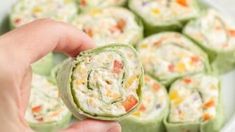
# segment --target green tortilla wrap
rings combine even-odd
[[[143,35],[143,28],[142,24],[138,18],[130,11],[124,8],[120,7],[108,7],[102,9],[96,8],[92,9],[85,13],[83,13],[74,18],[72,22],[73,25],[84,32],[92,38],[97,45],[98,46],[103,46],[109,44],[121,43],[122,44],[135,44],[142,39]]]
[[[145,74],[144,79],[143,96],[141,105],[140,106],[137,111],[121,120],[120,121],[121,126],[122,128],[122,132],[164,132],[165,130],[164,123],[163,125],[163,120],[167,114],[168,110],[168,104],[169,102],[167,93],[166,88],[151,77]]]
[[[71,19],[75,16],[77,15],[78,9],[76,2],[73,0],[18,0],[15,4],[10,14],[10,22],[11,28],[15,28],[23,25],[38,19],[47,18],[68,23],[70,23]]]
[[[134,12],[143,20],[145,31],[145,35],[149,35],[157,32],[164,31],[171,31],[180,30],[186,22],[198,16],[199,14],[199,9],[198,5],[197,0],[146,0],[130,0],[128,5],[130,9]]]
[[[77,0],[79,4],[80,9],[84,12],[85,11],[87,11],[91,9],[98,8],[103,8],[117,6],[125,6],[127,2],[127,0]]]
[[[26,111],[25,118],[29,125],[32,129],[38,132],[53,132],[57,131],[62,128],[66,127],[69,123],[71,119],[71,115],[72,115],[62,101],[58,96],[58,88],[53,84],[48,81],[46,77],[37,74],[33,74],[32,85],[31,94],[29,104]]]
[[[215,73],[221,74],[225,73],[234,69],[235,65],[235,24],[229,19],[227,17],[212,9],[208,9],[208,10],[204,12],[202,16],[197,19],[190,22],[187,25],[184,29],[184,34],[185,34],[192,39],[201,47],[208,53],[212,67]]]
[[[180,132],[184,131],[197,132],[219,132],[223,124],[223,107],[221,99],[221,95],[220,84],[218,78],[210,75],[202,74],[191,76],[187,76],[180,79],[173,83],[170,89],[169,95],[170,99],[170,110],[168,117],[166,117],[164,121],[167,131],[168,132]]]
[[[149,74],[163,84],[168,85],[175,80],[183,76],[197,73],[206,72],[210,72],[209,62],[206,54],[195,44],[183,35],[179,33],[175,32],[165,32],[163,33],[155,34],[146,38],[137,44],[137,49],[139,52],[139,56],[145,70],[145,72]]]
[[[141,99],[141,92],[142,86],[143,72],[142,67],[138,59],[136,52],[132,47],[125,45],[110,45],[82,52],[76,59],[69,59],[62,64],[57,73],[57,83],[59,87],[60,94],[64,102],[76,118],[80,119],[88,117],[90,118],[104,120],[117,120],[122,118],[128,115],[136,110],[140,103]]]

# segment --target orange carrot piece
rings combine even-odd
[[[132,95],[128,96],[127,98],[122,104],[127,112],[131,110],[138,102],[138,100]]]
[[[123,68],[123,66],[122,62],[121,62],[117,60],[115,60],[113,66],[113,72],[119,74]]]
[[[210,101],[204,103],[203,106],[204,110],[205,109],[215,106],[215,104],[214,100],[210,99],[212,100],[208,100]]]
[[[161,45],[161,41],[157,41],[153,43],[155,47],[156,45],[157,47]]]
[[[193,81],[189,78],[185,78],[183,81],[187,84],[191,83]]]
[[[93,32],[91,28],[86,28],[85,27],[84,32],[91,37],[93,37]]]
[[[146,108],[142,103],[139,109],[139,111],[145,111],[146,109]]]
[[[152,87],[154,90],[154,91],[158,91],[160,89],[160,85],[158,83],[154,83]]]
[[[80,0],[80,5],[82,6],[86,6],[87,4],[86,0]]]
[[[39,106],[36,106],[32,108],[32,112],[37,113],[41,111],[42,110],[42,106],[41,105],[37,105]]]
[[[201,60],[200,59],[198,56],[193,56],[192,58],[191,56],[191,61],[194,63],[196,63]]]
[[[123,19],[119,19],[117,22],[117,23],[116,27],[122,32],[123,32],[126,25],[126,21]]]
[[[235,30],[229,30],[230,37],[231,36],[235,36]]]
[[[168,69],[170,72],[174,72],[174,70],[175,68],[173,64],[170,64],[168,67]]]
[[[182,6],[187,7],[188,5],[187,0],[176,0],[178,4],[180,4]]]
[[[205,113],[202,117],[203,122],[204,121],[207,121],[211,119],[212,119],[211,115],[210,115],[207,113]]]
[[[164,37],[161,37],[158,41],[154,42],[153,45],[158,47],[159,46],[168,38]]]

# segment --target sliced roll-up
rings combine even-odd
[[[159,83],[154,79],[151,77],[145,74],[144,79],[144,84],[142,92],[142,102],[139,107],[137,111],[125,118],[120,121],[120,123],[122,127],[122,131],[125,132],[164,132],[165,130],[164,123],[163,125],[163,120],[167,114],[168,110],[168,95],[164,86]]]
[[[171,87],[169,93],[170,103],[170,107],[169,114],[164,123],[168,132],[180,132],[184,131],[197,132],[218,132],[223,124],[223,107],[221,99],[220,82],[218,78],[210,75],[202,74],[191,76],[187,76],[174,82]]]
[[[208,65],[208,59],[206,54],[196,45],[191,41],[184,36],[178,33],[174,32],[167,32],[163,33],[155,34],[146,38],[137,44],[137,48],[139,52],[139,56],[145,70],[148,73],[153,77],[158,80],[163,84],[167,85],[176,79],[183,76],[196,73],[209,71],[210,69]]]
[[[105,120],[117,120],[122,118],[131,113],[139,106],[141,99],[142,80],[143,72],[142,67],[138,59],[136,52],[132,47],[126,45],[120,44],[122,45],[110,45],[82,52],[75,60],[69,59],[62,64],[57,73],[57,83],[59,87],[60,94],[64,102],[76,118],[83,119],[87,117],[96,119]]]
[[[14,6],[10,15],[10,19],[11,27],[13,28],[18,27],[25,24],[33,21],[37,19],[44,18],[49,18],[60,21],[66,22],[70,22],[72,18],[76,15],[78,10],[76,2],[73,0],[18,0]]]
[[[198,45],[202,47],[208,54],[210,58],[210,60],[215,71],[220,74],[227,72],[231,70],[235,67],[235,25],[230,19],[216,11],[212,9],[208,9],[202,16],[195,20],[188,23],[184,30],[184,33],[195,41],[196,41]]]
[[[29,104],[26,111],[25,116],[26,121],[29,123],[30,127],[36,131],[43,132],[53,132],[65,127],[69,124],[72,115],[65,105],[64,105],[63,101],[59,98],[58,89],[55,85],[49,82],[46,77],[37,74],[33,74],[31,88],[31,92]]]
[[[56,78],[59,67],[63,65],[60,64],[62,63],[55,65],[52,69],[49,76],[48,75],[48,79],[51,83],[56,84],[58,84],[56,82]]]
[[[184,23],[198,16],[199,12],[199,10],[197,0],[130,0],[129,3],[129,8],[133,11],[140,17],[141,17],[144,23],[145,28],[145,32],[147,35],[161,31],[171,30],[178,30],[183,27]]]
[[[46,75],[46,76],[50,74],[50,72],[53,67],[54,63],[53,59],[53,55],[54,54],[50,53],[48,54],[36,62],[32,64],[32,66],[33,72],[41,75]]]
[[[81,14],[72,21],[73,25],[74,25],[79,29],[83,31],[93,39],[97,45],[98,46],[103,46],[109,44],[115,43],[130,44],[135,44],[142,38],[143,34],[143,29],[142,25],[138,19],[136,18],[134,14],[126,9],[119,7],[107,7],[109,8],[98,9],[100,8],[95,8],[85,13]]]
[[[126,4],[127,0],[77,0],[79,4],[79,6],[82,11],[86,11],[93,8],[103,8],[113,6],[124,6]]]

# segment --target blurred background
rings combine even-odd
[[[234,6],[235,4],[235,0],[202,0],[207,2],[209,3],[220,10],[222,10],[222,12],[226,13],[234,17],[235,19],[235,10]],[[1,19],[0,24],[0,34],[5,33],[3,32],[7,31],[7,26],[6,28],[7,20],[7,14],[11,9],[12,5],[18,0],[10,0],[4,1],[2,0],[0,3],[0,21]]]
[[[8,17],[7,19],[8,16],[7,16],[9,12],[10,11],[12,6],[17,0],[7,0],[7,2],[3,0],[1,0],[0,5],[0,21],[1,19],[0,24],[0,35],[7,31],[8,29],[7,25],[8,21]]]
[[[226,119],[228,119],[229,120],[227,124],[225,125],[226,127],[221,131],[226,132],[232,132],[235,130],[235,118],[233,115],[235,108],[231,108],[230,104],[234,104],[234,92],[235,90],[234,90],[230,92],[227,91],[223,92],[224,96],[233,97],[233,98],[225,98],[224,100],[225,104],[225,108],[229,108],[230,109],[225,109],[225,113],[229,113],[230,114],[226,114]],[[0,3],[0,35],[9,30],[8,27],[8,13],[10,12],[12,5],[18,0],[1,0]],[[209,3],[216,8],[222,12],[227,14],[231,16],[235,19],[235,0],[203,0]],[[224,87],[229,87],[234,86],[235,88],[235,83],[234,79],[235,75],[235,71],[224,76],[223,80],[224,84],[223,82]],[[234,121],[232,121],[233,119]],[[232,117],[234,118],[231,118]]]

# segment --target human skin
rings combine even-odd
[[[86,35],[72,26],[59,22],[47,19],[41,19],[16,29],[1,36],[0,37],[0,130],[4,132],[6,131],[13,132],[18,132],[32,131],[24,119],[24,114],[29,100],[31,79],[32,75],[31,64],[44,56],[48,53],[52,51],[62,52],[70,56],[76,56],[80,52],[94,47],[95,46],[92,40]],[[73,123],[71,126],[61,131],[66,132],[94,132],[92,131],[101,132],[117,132],[121,131],[120,125],[115,122],[101,121],[95,120],[87,119],[82,121]]]

